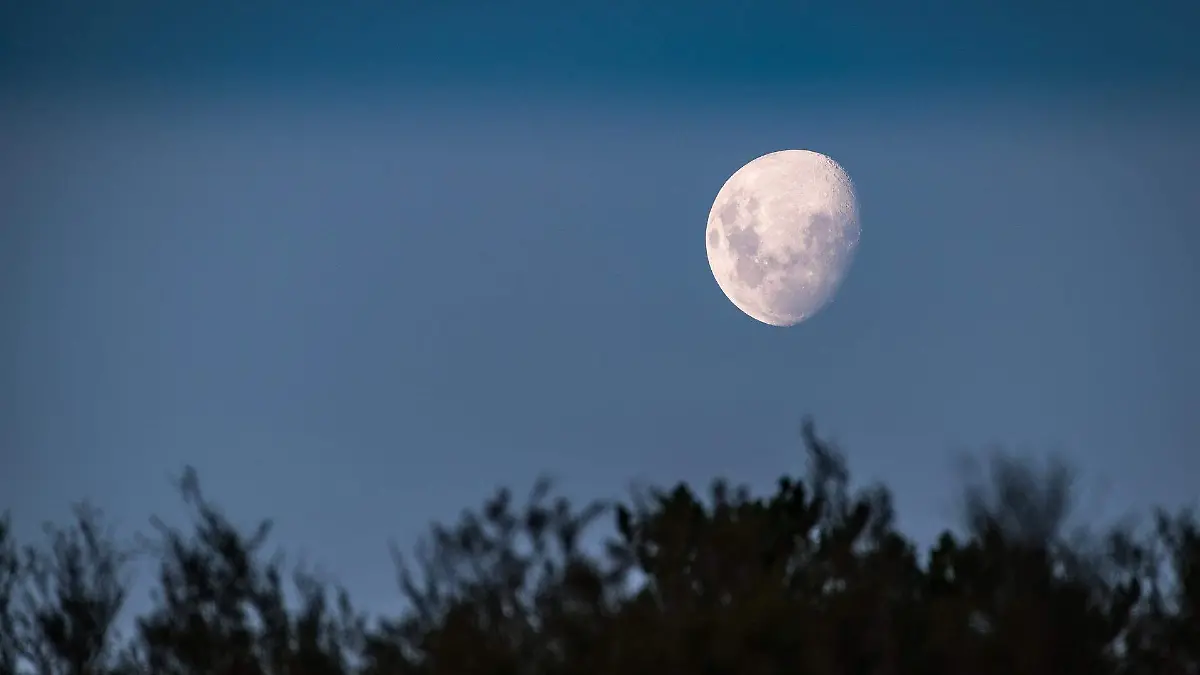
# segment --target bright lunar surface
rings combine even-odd
[[[809,318],[830,301],[851,264],[861,234],[854,188],[847,174],[834,160],[820,153],[803,150],[784,150],[755,158],[732,175],[718,192],[708,218],[706,237],[708,261],[719,286],[734,305],[753,318],[772,326],[791,326]]]

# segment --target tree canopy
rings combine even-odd
[[[1158,510],[1144,531],[1110,529],[1075,538],[1065,530],[1071,495],[1068,471],[998,458],[986,484],[965,486],[963,531],[948,530],[926,551],[897,529],[887,487],[852,488],[843,455],[806,424],[802,436],[810,467],[803,476],[782,476],[771,493],[759,495],[716,479],[704,495],[685,484],[641,491],[620,502],[574,505],[542,480],[521,504],[504,489],[450,526],[435,525],[414,555],[396,556],[399,590],[407,609],[395,617],[368,617],[342,591],[263,552],[270,523],[245,532],[203,496],[194,472],[186,472],[180,490],[194,517],[191,532],[156,525],[154,536],[123,543],[106,530],[100,512],[80,506],[70,526],[48,528],[44,542],[18,544],[7,519],[0,521],[0,675],[31,673],[50,675],[373,675],[810,674],[817,675],[1100,674],[1193,675],[1200,673],[1200,530],[1192,513]],[[128,564],[138,556],[152,556],[158,569],[153,607],[133,620],[133,634],[121,638],[115,629],[129,588]],[[583,535],[602,518],[614,526],[601,552],[582,545]]]

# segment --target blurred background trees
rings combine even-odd
[[[399,585],[407,609],[397,617],[366,617],[343,592],[263,551],[270,523],[241,531],[204,497],[195,474],[187,471],[179,487],[193,515],[193,531],[183,532],[155,523],[155,535],[125,544],[106,531],[100,512],[81,506],[69,527],[51,528],[37,545],[15,542],[7,520],[0,521],[0,675],[118,675],[144,673],[177,675],[592,674],[947,674],[971,673],[1195,675],[1200,672],[1200,530],[1192,513],[1158,512],[1148,532],[1113,529],[1081,537],[1064,531],[1071,504],[1071,474],[1063,467],[994,457],[983,480],[963,487],[964,532],[945,532],[927,552],[896,529],[887,488],[852,489],[844,457],[807,423],[802,433],[810,470],[802,477],[781,477],[773,493],[760,496],[717,479],[703,495],[687,485],[641,491],[620,503],[571,505],[542,481],[520,504],[504,489],[452,526],[435,525],[413,555],[396,555]],[[158,568],[153,605],[124,637],[117,632],[134,555],[150,556]],[[602,550],[586,550],[582,536],[602,518],[614,526]]]

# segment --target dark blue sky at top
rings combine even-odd
[[[1200,253],[1200,121],[1199,7],[1194,3],[1130,3],[1114,9],[1049,2],[969,3],[709,3],[520,3],[125,3],[122,9],[56,1],[0,4],[0,508],[10,508],[24,535],[84,496],[107,509],[124,531],[143,528],[150,513],[181,517],[168,478],[192,463],[212,496],[238,518],[276,517],[281,545],[304,551],[380,608],[392,579],[386,539],[408,546],[431,519],[448,519],[501,484],[521,489],[545,471],[577,498],[618,496],[631,480],[705,482],[719,474],[760,487],[801,465],[794,432],[805,413],[843,444],[861,481],[884,480],[896,490],[902,524],[924,538],[953,521],[954,454],[999,445],[1063,453],[1081,467],[1091,514],[1193,498],[1200,424]],[[829,153],[847,168],[861,197],[862,249],[835,303],[800,327],[772,329],[741,315],[720,293],[706,265],[702,235],[709,205],[723,181],[749,159],[795,146]]]
[[[6,76],[29,80],[124,78],[169,85],[191,80],[302,80],[310,78],[472,82],[493,78],[538,85],[553,81],[588,88],[645,84],[840,81],[878,86],[894,79],[951,78],[959,81],[1046,78],[1083,81],[1167,79],[1197,72],[1200,56],[1192,43],[1200,12],[1192,2],[1129,3],[1100,7],[1056,0],[967,3],[938,0],[899,5],[883,2],[577,2],[478,3],[474,2],[291,2],[127,3],[124,9],[80,9],[74,2],[5,2],[0,47]]]

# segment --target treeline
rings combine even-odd
[[[519,504],[504,490],[450,527],[435,526],[415,555],[397,559],[400,592],[408,609],[397,617],[363,615],[345,594],[263,552],[269,526],[241,532],[204,498],[192,472],[180,484],[195,521],[187,533],[157,524],[155,536],[124,544],[108,535],[97,512],[81,507],[72,525],[54,530],[40,547],[15,543],[7,519],[0,528],[0,674],[118,675],[140,673],[171,675],[596,674],[1031,675],[1196,675],[1200,670],[1200,534],[1192,514],[1159,512],[1141,531],[1103,530],[1082,538],[1066,531],[1071,482],[1066,471],[997,459],[986,483],[965,487],[963,535],[947,532],[926,552],[896,529],[887,488],[853,489],[842,456],[807,425],[802,436],[811,466],[804,476],[781,478],[773,493],[759,496],[717,480],[703,496],[684,485],[632,495],[625,503],[572,505],[542,482]],[[128,590],[128,564],[134,555],[153,556],[158,569],[153,607],[133,620],[134,634],[121,639],[115,631]],[[613,533],[600,552],[583,550],[580,536],[599,519],[610,520]]]

